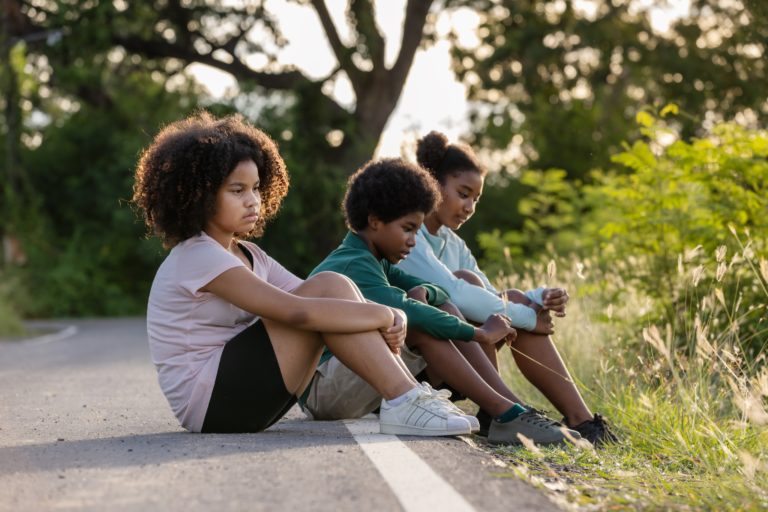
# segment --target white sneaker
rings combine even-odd
[[[428,436],[443,436],[462,435],[471,433],[470,423],[462,416],[455,413],[446,406],[444,400],[434,397],[422,388],[417,387],[407,393],[405,400],[396,406],[390,405],[386,400],[382,400],[380,411],[380,430],[381,434]]]
[[[480,431],[480,424],[477,418],[473,415],[468,415],[458,407],[450,401],[451,392],[447,389],[435,390],[429,383],[425,381],[420,384],[422,388],[433,396],[433,397],[441,399],[445,401],[447,405],[454,413],[463,417],[470,423],[471,431],[473,433]]]

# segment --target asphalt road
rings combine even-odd
[[[64,335],[24,341],[0,342],[0,511],[91,510],[162,510],[166,511],[291,510],[428,510],[538,510],[558,510],[545,496],[510,474],[497,459],[472,445],[472,440],[364,435],[376,422],[312,422],[296,409],[263,434],[189,434],[179,427],[157,385],[155,370],[149,358],[143,318],[67,322]]]

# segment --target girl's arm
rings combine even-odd
[[[199,290],[212,293],[241,309],[262,317],[302,329],[322,332],[351,333],[390,328],[394,322],[394,315],[390,308],[381,305],[340,299],[320,298],[305,298],[283,291],[260,279],[244,267],[228,269]]]
[[[428,241],[420,234],[417,239],[416,245],[406,259],[397,265],[404,271],[439,286],[449,293],[450,299],[459,309],[465,317],[471,321],[481,323],[485,322],[490,314],[505,314],[509,316],[513,326],[528,330],[534,329],[536,325],[536,313],[526,306],[506,303],[503,299],[484,287],[476,286],[458,277],[441,261],[437,257],[429,245]],[[477,269],[477,264],[468,249],[463,245],[473,262],[472,267]]]

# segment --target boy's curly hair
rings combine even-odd
[[[248,123],[239,115],[217,118],[204,111],[164,127],[156,136],[150,146],[143,151],[136,168],[132,202],[139,207],[150,232],[162,239],[164,247],[169,248],[201,232],[214,213],[217,192],[226,178],[240,162],[251,159],[257,165],[260,182],[261,208],[258,221],[251,232],[236,234],[241,237],[260,236],[263,232],[265,223],[275,216],[288,189],[289,180],[285,164],[274,141],[266,134]]]
[[[454,144],[449,144],[447,137],[438,131],[432,131],[417,142],[417,162],[425,169],[431,173],[438,182],[443,183],[447,175],[468,171],[478,172],[483,177],[487,172],[480,163],[472,149],[464,145]]]
[[[435,180],[422,168],[398,158],[389,158],[368,162],[349,178],[343,205],[347,225],[354,231],[365,229],[368,224],[368,216],[372,215],[387,223],[414,212],[422,212],[426,215],[433,210],[439,197],[439,192]]]

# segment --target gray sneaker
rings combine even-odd
[[[510,422],[502,423],[494,419],[491,423],[487,440],[491,444],[521,444],[518,433],[541,445],[563,443],[568,439],[562,431],[563,427],[560,423],[540,414],[534,411],[526,411]],[[578,432],[567,429],[570,436],[580,440],[581,436]]]

